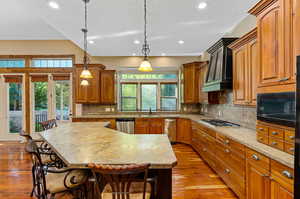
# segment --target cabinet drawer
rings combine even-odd
[[[291,192],[293,192],[294,176],[294,170],[273,160],[271,162],[271,177],[281,185]]]
[[[284,137],[284,130],[280,129],[273,128],[269,128],[269,136],[274,137],[279,139],[283,139]]]
[[[265,126],[261,125],[258,124],[256,127],[257,132],[260,133],[267,135],[269,134],[269,128]]]
[[[295,144],[289,143],[285,143],[284,146],[284,151],[292,155],[294,155],[295,148]]]
[[[287,131],[286,129],[285,134],[285,138],[284,138],[286,142],[290,142],[294,143],[295,137],[295,131]]]
[[[273,147],[280,150],[284,150],[284,145],[283,140],[272,137],[269,137],[269,146]]]
[[[263,155],[253,150],[248,148],[247,151],[247,161],[248,161],[252,164],[256,165],[256,166],[264,169],[269,170],[270,166],[270,159]]]
[[[243,155],[241,156],[245,156],[245,146],[221,134],[217,134],[216,137],[217,135],[217,140],[221,143],[228,147],[232,150],[238,152],[236,153]]]
[[[269,141],[269,137],[266,135],[261,133],[257,133],[257,141],[264,144],[268,145]]]

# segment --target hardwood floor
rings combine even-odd
[[[178,165],[173,170],[173,199],[235,199],[237,198],[215,173],[206,165],[192,148],[186,145],[180,144],[173,145],[173,147],[178,159]],[[0,142],[0,199],[30,199],[29,195],[32,187],[31,170],[31,163],[30,156],[24,152],[24,145],[19,143],[9,142]]]

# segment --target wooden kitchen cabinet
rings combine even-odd
[[[113,70],[102,70],[100,73],[100,86],[101,84],[100,103],[103,104],[114,104],[116,103],[115,98],[115,71]]]
[[[75,72],[76,83],[76,87],[75,92],[76,90],[76,95],[75,102],[80,104],[83,103],[87,103],[96,104],[100,102],[100,93],[99,74],[99,68],[97,67],[89,67],[89,69],[93,77],[92,79],[88,79],[89,85],[87,86],[82,86],[80,85],[82,80],[80,77],[80,75],[83,69],[83,67],[76,67]]]
[[[199,103],[204,104],[208,104],[209,102],[209,93],[205,92],[202,91],[202,87],[203,88],[206,81],[206,79],[208,68],[208,62],[203,62],[203,64],[201,64],[199,71]]]
[[[255,29],[229,46],[233,52],[233,94],[234,98],[233,99],[233,103],[239,105],[249,105],[256,106],[256,99],[257,93],[256,95],[257,85],[257,69],[258,65],[257,50],[257,39],[256,41],[257,34],[257,30]]]
[[[177,130],[176,141],[179,142],[187,144],[191,144],[191,136],[192,131],[191,120],[187,119],[184,119],[181,118],[177,119]]]
[[[111,70],[104,70],[105,67],[101,65],[96,65],[92,64],[94,65],[89,65],[89,69],[93,76],[93,78],[89,79],[88,78],[89,84],[88,86],[81,86],[80,84],[82,80],[80,77],[80,75],[83,69],[83,65],[76,65],[75,74],[74,73],[76,85],[75,86],[75,102],[79,104],[115,104],[115,71]]]
[[[199,103],[199,78],[200,64],[201,66],[202,62],[194,62],[192,63],[184,64],[183,67],[182,71],[183,73],[183,103],[186,104],[195,104]]]
[[[271,1],[261,0],[256,6],[249,11],[252,14],[257,16],[258,46],[258,72],[257,70],[258,78],[258,92],[275,92],[292,91],[296,88],[293,84],[295,83],[294,43],[293,39],[294,37],[293,27],[295,18],[292,10],[295,9],[294,0],[275,0]]]
[[[136,118],[135,121],[135,134],[163,134],[164,132],[164,119],[162,118]]]
[[[269,172],[270,165],[270,159],[257,152],[250,149],[247,149],[246,170],[246,179],[247,195],[247,199],[270,199],[270,170]]]

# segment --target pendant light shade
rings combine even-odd
[[[88,69],[85,68],[81,73],[80,78],[85,79],[89,79],[93,78],[92,74],[91,73]]]
[[[83,79],[80,84],[82,86],[88,86],[89,84],[89,82],[85,79]]]
[[[148,59],[148,56],[150,52],[150,47],[147,40],[147,0],[144,0],[144,43],[142,48],[142,52],[144,56],[144,58],[138,69],[139,71],[144,72],[151,72],[153,70],[151,64]]]
[[[152,70],[151,63],[146,59],[144,59],[140,65],[139,69],[138,70],[142,72],[151,72]]]
[[[94,77],[92,76],[91,72],[88,69],[88,64],[87,47],[87,35],[88,31],[87,26],[87,2],[88,4],[89,0],[83,0],[85,7],[85,26],[81,31],[83,32],[84,36],[84,55],[83,60],[84,68],[80,75],[80,78],[84,79],[84,80],[81,81],[81,85],[85,86],[89,85],[89,83],[86,79],[90,79]]]

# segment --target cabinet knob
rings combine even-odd
[[[285,170],[283,172],[282,170],[282,175],[290,179],[291,179],[295,178],[293,176],[289,171]]]
[[[230,153],[230,150],[229,149],[225,149],[226,154],[227,153]]]
[[[252,159],[257,160],[257,161],[261,159],[255,154],[253,154],[252,157]]]
[[[273,142],[272,141],[271,145],[275,146],[279,144],[277,142]]]
[[[224,143],[228,145],[230,142],[229,140],[225,140],[225,142]]]
[[[205,152],[208,150],[205,148],[202,150]]]
[[[295,138],[295,136],[289,136],[289,139],[294,140]]]
[[[260,131],[263,131],[265,129],[263,128],[259,128]]]
[[[274,131],[273,130],[272,135],[278,135],[278,132]]]
[[[225,173],[229,174],[230,172],[230,170],[229,169],[225,169]]]

